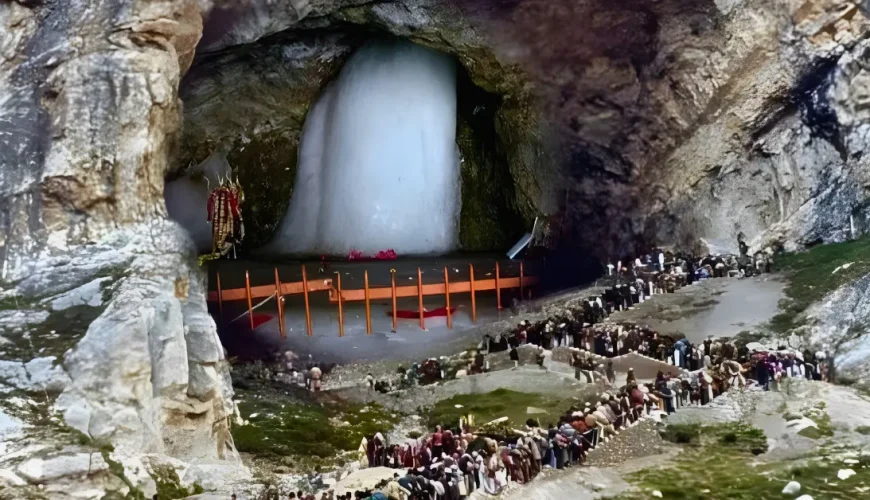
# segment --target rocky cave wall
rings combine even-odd
[[[255,9],[236,16],[220,37],[206,36],[199,56],[183,82],[181,94],[185,104],[184,132],[176,176],[218,149],[225,150],[244,187],[247,200],[243,210],[248,226],[246,247],[253,250],[269,240],[285,212],[294,186],[297,149],[304,119],[314,100],[336,75],[352,52],[373,37],[398,36],[458,57],[463,66],[459,88],[458,143],[463,156],[462,175],[463,191],[460,242],[465,250],[490,250],[506,248],[531,227],[533,218],[552,206],[547,190],[549,164],[531,96],[524,86],[527,79],[516,67],[502,63],[454,7],[442,1],[357,4],[353,2],[333,2],[330,7],[324,5],[300,19],[286,18],[283,23]],[[220,24],[224,18],[218,15],[213,22]]]
[[[0,2],[0,216],[2,220],[2,342],[0,346],[0,411],[14,411],[36,433],[58,432],[49,439],[61,448],[41,458],[74,461],[83,454],[64,458],[63,437],[75,428],[87,443],[113,446],[119,456],[137,456],[143,453],[167,454],[186,459],[232,458],[235,452],[227,429],[233,408],[229,369],[205,300],[205,280],[188,237],[178,226],[166,220],[162,192],[171,154],[175,151],[180,125],[179,79],[191,62],[202,31],[201,9],[209,2],[177,1],[102,0],[93,2]],[[49,474],[79,474],[65,493],[89,487],[74,467],[29,477],[34,482],[44,482]],[[42,406],[28,413],[14,406],[10,393],[32,398]],[[146,473],[144,486],[147,491],[155,486]],[[24,437],[13,446],[34,446]],[[116,479],[120,490],[128,486]]]
[[[854,214],[858,228],[866,227],[867,169],[863,156],[861,94],[863,43],[868,31],[867,19],[852,1],[834,0],[629,1],[606,5],[592,0],[573,2],[475,0],[463,3],[489,39],[532,77],[532,86],[559,146],[552,152],[559,167],[566,233],[561,244],[607,256],[630,254],[653,245],[695,246],[703,240],[712,248],[734,250],[738,232],[745,232],[755,249],[773,245],[794,249],[821,241],[841,241],[847,234],[848,214]]]
[[[716,81],[725,91],[710,102],[715,105],[697,126],[696,130],[665,156],[659,169],[644,176],[644,196],[652,202],[645,236],[652,240],[669,240],[684,244],[694,238],[705,238],[714,247],[735,251],[737,233],[745,232],[755,250],[770,246],[794,251],[820,242],[842,241],[867,232],[869,219],[870,171],[864,154],[868,147],[866,104],[867,20],[854,5],[844,2],[806,2],[802,7],[782,12],[792,24],[767,24],[767,34],[748,47],[752,49],[730,78]],[[779,51],[759,50],[773,45]],[[744,27],[742,15],[734,13]]]

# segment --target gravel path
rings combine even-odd
[[[607,467],[619,465],[629,459],[638,458],[662,453],[667,444],[660,436],[658,432],[658,424],[650,418],[633,427],[621,430],[619,434],[589,453],[586,464],[587,466]]]

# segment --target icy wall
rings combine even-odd
[[[266,251],[274,253],[345,255],[354,249],[370,254],[390,247],[401,255],[445,253],[457,247],[460,197],[459,153],[455,142],[456,120],[456,62],[449,56],[403,41],[377,41],[366,45],[351,57],[336,81],[329,86],[309,112],[302,135],[295,186],[288,212]]]
[[[199,252],[204,253],[210,252],[212,243],[211,226],[207,221],[207,204],[210,190],[219,185],[220,179],[231,175],[231,169],[225,152],[218,151],[214,153],[192,170],[188,175],[166,183],[164,191],[164,197],[168,214],[170,218],[178,222],[187,232],[193,240]]]

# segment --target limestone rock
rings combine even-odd
[[[5,384],[12,387],[29,392],[44,391],[55,394],[63,390],[70,379],[60,366],[54,364],[57,358],[53,357],[37,358],[25,363],[10,361],[0,360],[0,384]]]
[[[838,372],[855,380],[870,380],[870,370],[867,366],[867,360],[870,355],[870,335],[862,334],[863,330],[870,321],[870,274],[832,292],[805,312],[806,316],[811,319],[809,329],[808,339],[811,345],[831,349]]]
[[[108,465],[99,453],[79,453],[72,455],[63,455],[45,459],[36,458],[25,461],[15,469],[18,474],[32,484],[42,484],[49,481],[65,477],[82,477],[102,471],[108,470]]]
[[[781,492],[785,495],[791,495],[791,496],[795,495],[800,492],[801,486],[799,482],[793,481],[789,481],[785,486]]]
[[[71,307],[84,305],[92,307],[97,307],[102,305],[103,297],[102,298],[103,287],[112,280],[108,277],[104,277],[95,279],[79,287],[55,297],[51,298],[49,302],[52,309],[56,311],[66,309]]]
[[[24,486],[28,483],[20,477],[9,469],[0,469],[0,484],[5,484],[9,486]]]

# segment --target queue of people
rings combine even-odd
[[[536,322],[522,321],[508,333],[484,337],[476,351],[472,353],[465,373],[474,374],[490,370],[486,355],[507,350],[516,367],[519,361],[518,347],[527,344],[538,346],[541,353],[560,347],[576,348],[572,356],[576,377],[602,383],[604,391],[594,400],[573,407],[543,427],[538,420],[529,419],[523,429],[503,429],[476,428],[463,420],[449,428],[435,427],[432,433],[391,445],[380,432],[363,440],[358,451],[362,466],[394,468],[399,472],[370,491],[358,491],[343,498],[383,500],[462,500],[478,489],[495,495],[512,483],[526,483],[546,469],[560,469],[582,465],[591,450],[652,415],[671,414],[688,405],[706,405],[725,391],[755,383],[766,390],[775,389],[782,377],[799,376],[818,379],[824,377],[824,353],[795,353],[784,350],[751,349],[711,338],[697,344],[663,335],[645,326],[605,322],[613,312],[633,307],[660,293],[670,293],[693,282],[715,277],[748,276],[769,270],[772,262],[767,252],[748,257],[743,243],[740,256],[709,255],[700,259],[686,254],[653,253],[634,260],[630,265],[608,266],[611,283],[601,294],[570,303],[563,313],[547,320]],[[429,383],[446,378],[442,360],[432,358],[402,371],[398,388],[369,374],[365,380],[371,390],[387,392],[406,386]],[[617,381],[612,363],[600,358],[612,358],[634,352],[673,365],[675,370],[661,370],[653,381],[639,381],[630,368],[624,381]]]

